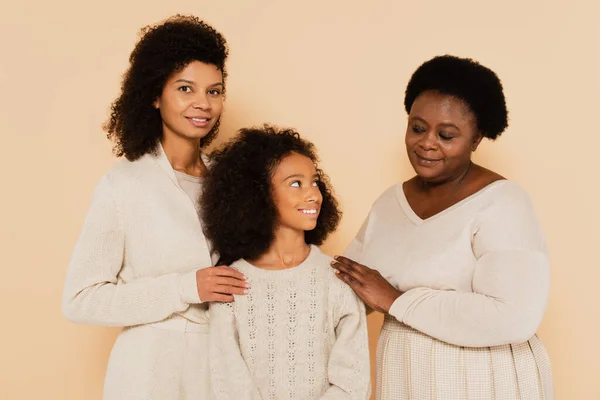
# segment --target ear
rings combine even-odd
[[[473,140],[472,147],[472,152],[476,151],[484,136],[482,133],[483,132],[478,131]]]
[[[153,103],[153,107],[156,109],[159,109],[160,107],[160,101],[158,97],[157,99],[155,99]]]

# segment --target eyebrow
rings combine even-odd
[[[437,126],[450,127],[454,128],[460,131],[460,128],[456,125],[452,123],[442,123]],[[420,117],[416,116],[412,117],[411,116],[410,120],[417,120],[424,123],[429,125],[427,121]]]
[[[295,174],[291,175],[282,180],[282,182],[283,182],[289,179],[294,178],[302,178],[306,177],[302,174]],[[313,177],[314,178],[318,178],[318,174],[314,174]]]
[[[456,125],[452,123],[442,123],[440,124],[439,125],[439,126],[448,127],[454,128],[460,131],[460,128]]]
[[[175,81],[175,83],[182,82],[182,83],[186,83],[191,85],[195,85],[195,82],[189,80],[183,79],[179,79]],[[223,86],[223,83],[221,82],[217,82],[207,86],[210,87],[219,86]]]

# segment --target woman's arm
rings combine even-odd
[[[389,312],[399,320],[429,335],[452,344],[471,347],[491,346],[525,342],[534,335],[543,317],[549,295],[550,265],[541,228],[530,201],[525,192],[519,188],[499,199],[479,216],[476,231],[472,240],[472,247],[476,262],[472,283],[472,292],[463,292],[417,288],[407,291],[395,301]]]
[[[480,216],[477,230],[473,238],[473,250],[476,262],[472,283],[472,292],[462,292],[424,288],[415,288],[403,293],[398,292],[398,296],[387,311],[400,321],[426,334],[451,344],[469,347],[483,347],[525,342],[533,336],[541,321],[546,307],[549,291],[549,262],[542,233],[532,207],[525,193],[521,191],[498,201]],[[389,291],[387,286],[376,279],[378,272],[350,261],[340,264],[341,278],[354,288],[367,303],[378,302]]]
[[[64,288],[63,303],[63,311],[66,317],[74,322],[113,326],[128,326],[159,321],[176,312],[185,311],[192,303],[200,303],[196,282],[196,269],[183,273],[174,273],[152,278],[142,279],[129,283],[117,284],[117,276],[122,267],[125,245],[125,237],[109,176],[107,174],[97,185],[69,266]]]

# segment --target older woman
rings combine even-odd
[[[413,75],[406,90],[405,107],[409,115],[405,143],[416,176],[387,190],[377,199],[361,229],[344,256],[332,263],[340,278],[351,286],[370,308],[386,314],[378,346],[376,396],[378,400],[419,399],[553,399],[553,389],[549,358],[543,345],[535,334],[545,311],[549,289],[549,262],[543,234],[527,193],[517,184],[472,162],[471,157],[483,138],[496,139],[507,127],[507,111],[501,82],[493,71],[472,60],[443,55],[424,62]]]

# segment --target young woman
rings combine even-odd
[[[244,129],[237,138],[214,156],[201,199],[202,211],[206,232],[223,264],[230,264],[246,276],[251,287],[246,296],[235,296],[234,303],[212,303],[210,307],[210,347],[213,400],[272,399],[307,400],[318,399],[368,399],[370,390],[368,341],[364,305],[350,288],[337,279],[329,266],[330,259],[317,248],[336,227],[341,216],[326,177],[316,166],[317,158],[313,145],[303,140],[293,130],[279,130],[267,126],[261,129]]]
[[[205,268],[212,265],[209,246],[204,236],[195,205],[207,167],[201,150],[216,136],[223,105],[225,86],[225,63],[228,52],[224,37],[210,26],[194,17],[175,16],[158,25],[145,28],[130,57],[130,66],[124,77],[121,94],[113,104],[111,117],[106,128],[115,145],[116,155],[126,157],[107,173],[98,184],[70,263],[65,285],[63,308],[65,315],[74,322],[124,327],[111,352],[104,388],[104,399],[146,400],[151,399],[209,399],[207,301],[233,301],[232,294],[242,294],[247,285],[242,274],[227,267]]]

